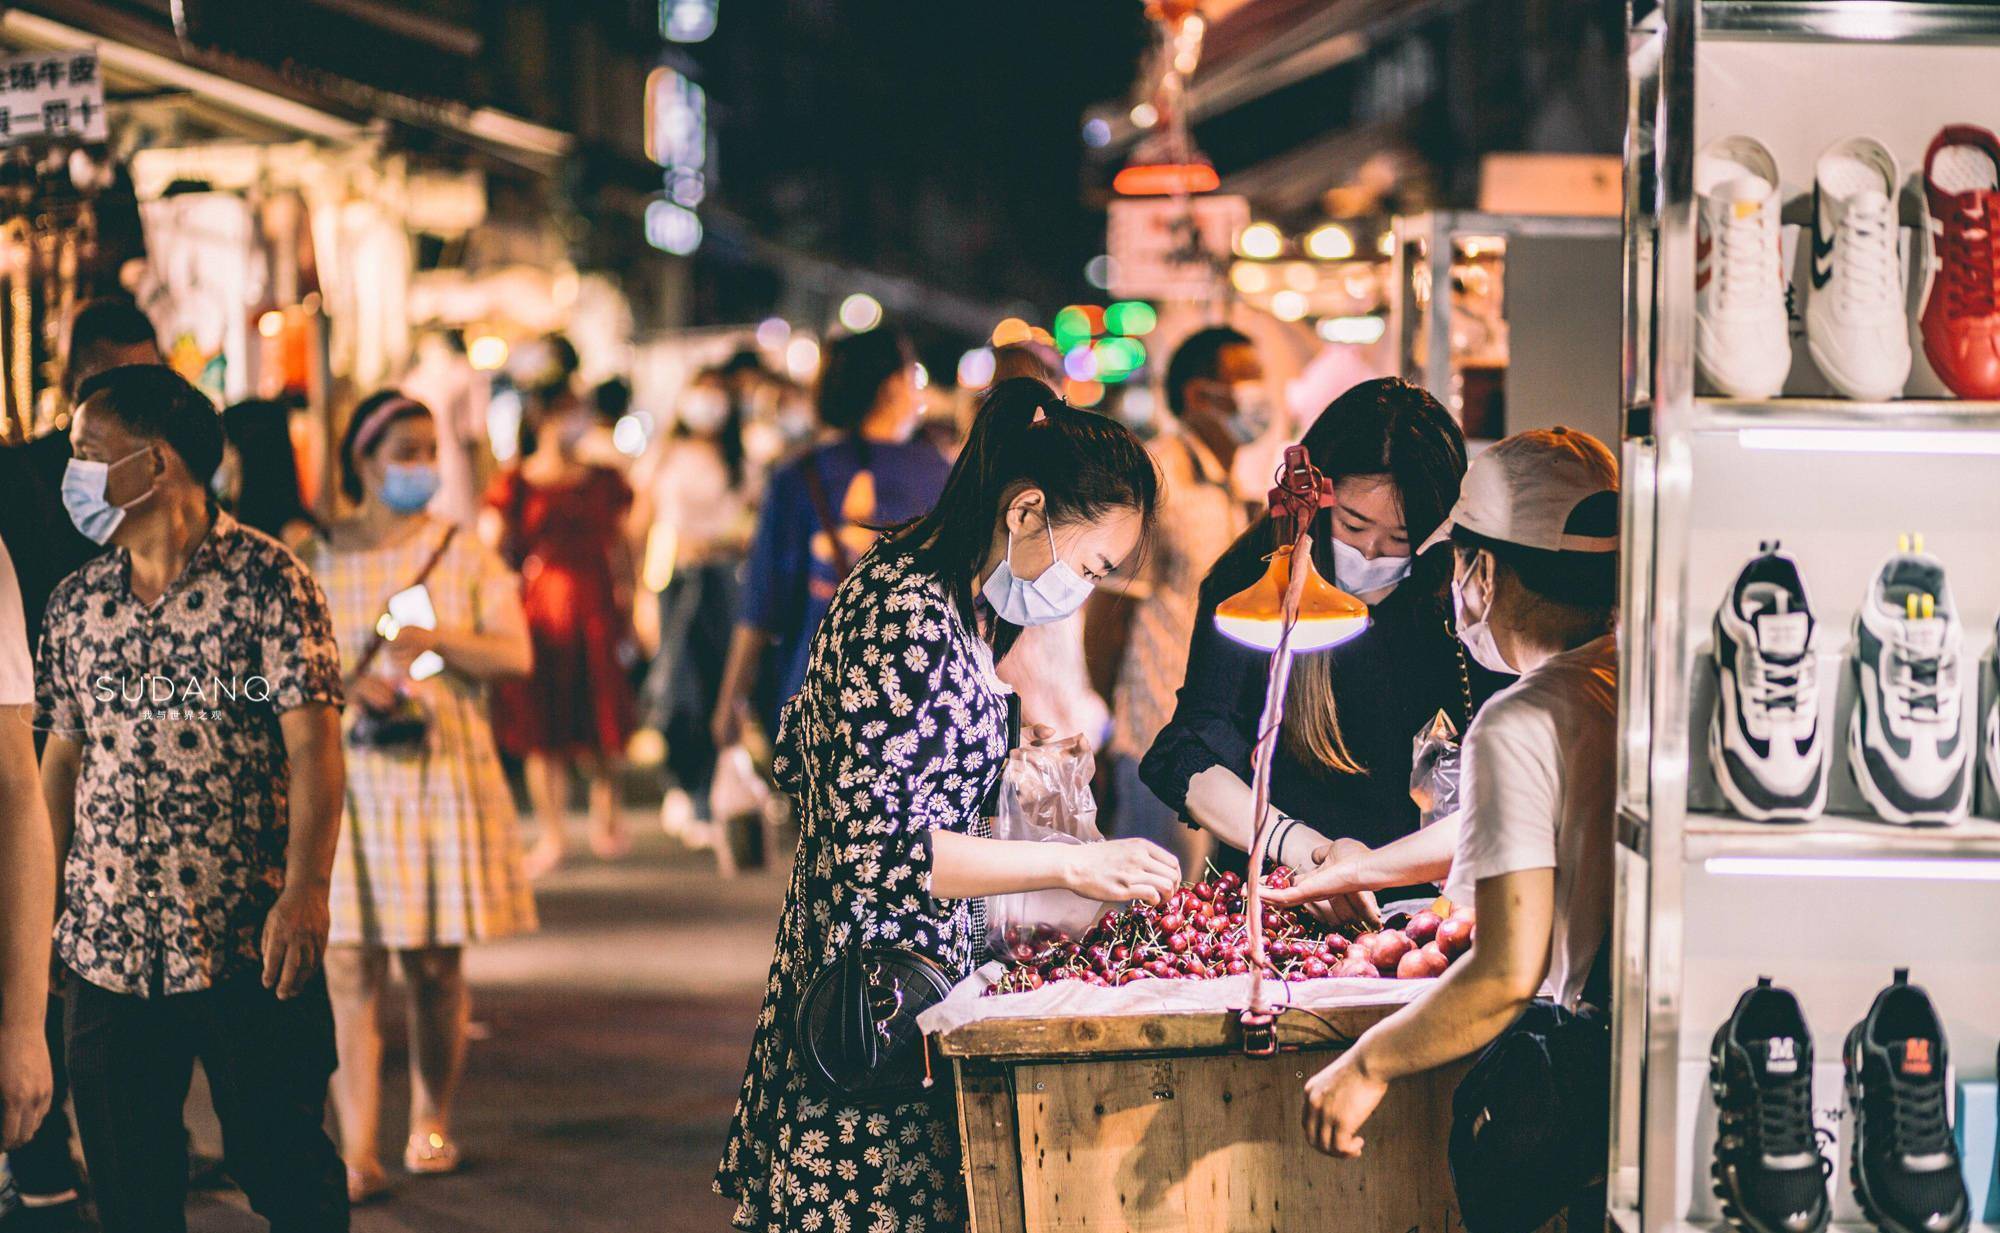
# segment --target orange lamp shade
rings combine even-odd
[[[1291,580],[1293,549],[1287,545],[1271,555],[1266,573],[1249,587],[1219,604],[1214,618],[1217,630],[1238,643],[1265,651],[1275,651],[1283,630],[1284,597]],[[1306,574],[1289,649],[1297,653],[1329,648],[1365,632],[1371,622],[1368,609],[1360,600],[1325,581],[1307,557]]]

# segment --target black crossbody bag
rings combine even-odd
[[[934,1089],[936,1077],[930,1042],[916,1022],[918,1016],[944,999],[956,982],[953,973],[927,956],[896,946],[868,944],[859,940],[846,946],[834,964],[806,984],[794,1016],[794,1041],[814,1083],[862,1105],[885,1106],[926,1098]],[[1019,744],[1020,716],[1018,696],[1009,696],[1009,749]],[[974,946],[983,945],[985,931],[983,899],[972,899]],[[997,805],[998,777],[983,809],[989,814]]]
[[[1448,1160],[1464,1228],[1470,1233],[1534,1233],[1559,1212],[1580,1202],[1602,1203],[1601,1185],[1608,1161],[1611,1043],[1609,1003],[1611,937],[1607,934],[1594,961],[1577,1011],[1539,997],[1482,1053],[1453,1093]]]

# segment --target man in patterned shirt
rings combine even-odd
[[[328,932],[328,887],[343,786],[340,667],[323,593],[286,549],[216,508],[207,489],[224,444],[219,420],[204,395],[164,367],[128,365],[83,382],[62,495],[77,529],[112,548],[61,583],[50,600],[37,671],[37,721],[49,731],[42,776],[65,872],[55,951],[66,967],[67,1053],[82,1142],[106,1233],[177,1233],[185,1228],[186,1148],[180,1114],[195,1058],[202,1062],[225,1134],[229,1172],[276,1231],[311,1233],[348,1228],[343,1166],[322,1125],[327,1081],[335,1065],[330,1011],[319,965]]]

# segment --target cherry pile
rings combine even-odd
[[[1005,938],[1010,966],[987,995],[1028,991],[1054,981],[1077,981],[1106,988],[1146,978],[1196,980],[1250,973],[1252,962],[1241,876],[1224,871],[1178,889],[1160,905],[1138,905],[1105,915],[1082,938],[1072,939],[1049,927],[1015,929]],[[1392,917],[1381,931],[1353,934],[1331,933],[1301,910],[1262,904],[1267,978],[1293,980],[1327,977],[1434,978],[1472,947],[1474,914],[1440,898],[1428,910]],[[1265,887],[1282,888],[1291,884],[1291,872],[1280,865],[1265,876]]]

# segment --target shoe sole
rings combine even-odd
[[[1817,340],[1813,338],[1808,327],[1808,352],[1817,369],[1840,394],[1852,401],[1892,401],[1901,396],[1907,385],[1913,362],[1906,358],[1903,375],[1892,389],[1879,392],[1849,379],[1822,349]]]
[[[1896,825],[1923,827],[1953,826],[1962,821],[1968,812],[1971,782],[1963,767],[1959,774],[1960,782],[1955,803],[1942,806],[1937,810],[1906,811],[1892,804],[1874,782],[1867,768],[1862,731],[1862,708],[1857,704],[1850,717],[1848,736],[1849,769],[1851,778],[1880,821]]]

